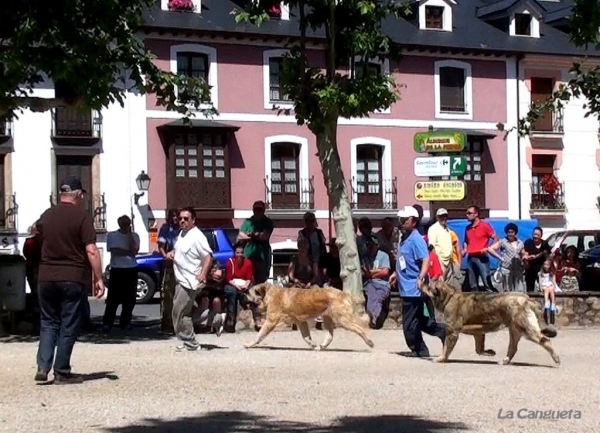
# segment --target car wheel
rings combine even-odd
[[[156,288],[156,284],[154,280],[147,274],[139,271],[138,275],[137,286],[136,303],[140,304],[144,304],[149,303],[153,299]]]

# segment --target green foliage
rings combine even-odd
[[[11,117],[20,109],[28,107],[35,111],[45,111],[55,104],[89,107],[97,110],[113,102],[124,103],[124,91],[132,89],[145,93],[156,93],[159,104],[185,115],[190,115],[189,105],[199,109],[202,104],[210,104],[210,88],[203,80],[176,75],[160,70],[153,62],[154,58],[135,35],[142,22],[142,13],[145,8],[155,6],[155,0],[56,0],[54,1],[10,1],[2,6],[2,23],[0,30],[0,116]],[[46,76],[55,81],[67,84],[71,97],[64,101],[51,101],[31,97],[31,90],[44,81]],[[214,108],[205,109],[206,114],[214,113]]]
[[[383,21],[408,12],[408,5],[392,0],[295,0],[283,2],[299,17],[300,38],[291,44],[289,54],[284,58],[282,71],[280,79],[284,90],[294,103],[294,111],[298,124],[307,124],[314,133],[320,131],[324,122],[335,120],[340,116],[345,118],[368,117],[370,113],[388,108],[399,99],[399,87],[391,75],[378,75],[366,67],[361,75],[356,73],[361,63],[387,58],[394,59],[398,57],[398,50],[388,35],[383,32],[381,26]],[[274,0],[258,0],[249,4],[244,11],[235,11],[237,22],[250,22],[258,26],[268,19],[267,9],[281,2]],[[309,31],[311,36],[321,35],[324,43],[324,55],[312,56],[305,42]],[[325,65],[313,63],[312,58],[325,59]],[[360,61],[355,64],[355,57]]]
[[[569,72],[571,77],[567,83],[561,85],[547,100],[532,104],[528,113],[523,119],[519,119],[518,131],[521,136],[529,135],[531,129],[531,125],[538,119],[548,113],[562,110],[569,101],[574,98],[584,98],[586,101],[583,106],[586,111],[585,117],[600,114],[600,67],[585,68],[581,63],[574,63]],[[569,18],[569,28],[572,42],[579,47],[592,45],[600,49],[600,2],[596,0],[575,0],[572,12]]]

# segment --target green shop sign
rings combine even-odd
[[[419,153],[462,152],[465,148],[466,138],[465,133],[461,131],[438,131],[436,132],[424,132],[415,134],[414,139],[414,150]]]

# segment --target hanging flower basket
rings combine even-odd
[[[561,189],[561,185],[557,178],[553,174],[548,174],[543,177],[540,183],[541,187],[542,187],[544,192],[549,195],[554,199],[556,199]]]
[[[169,0],[168,5],[168,9],[172,11],[173,11],[193,12],[195,10],[195,6],[192,0]]]
[[[273,5],[267,10],[267,14],[272,18],[281,18],[281,7],[278,5]]]

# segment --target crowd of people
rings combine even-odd
[[[496,291],[493,281],[501,285],[504,291],[533,291],[538,286],[546,298],[544,319],[553,325],[556,309],[555,292],[577,289],[579,270],[577,248],[567,247],[562,256],[552,255],[539,227],[534,229],[531,238],[523,242],[517,237],[519,227],[510,223],[504,228],[505,236],[500,239],[489,224],[481,219],[479,207],[471,206],[465,211],[468,221],[461,246],[457,234],[448,227],[448,211],[442,208],[436,211],[435,220],[424,227],[422,206],[414,205],[400,209],[396,218],[383,218],[380,229],[375,232],[371,219],[362,218],[354,223],[366,309],[370,328],[379,328],[385,316],[385,305],[392,291],[398,291],[402,302],[403,332],[412,357],[430,356],[421,333],[437,336],[443,343],[446,332],[443,324],[437,323],[430,299],[422,294],[423,283],[433,284],[441,280],[458,287],[462,279],[461,263],[466,260],[468,285],[471,290]],[[241,224],[233,255],[221,269],[203,232],[197,228],[194,208],[170,209],[166,222],[159,231],[158,248],[165,260],[162,292],[167,299],[171,295],[172,307],[163,313],[172,320],[172,330],[182,343],[178,350],[196,350],[200,347],[195,335],[199,327],[207,327],[219,336],[225,331],[234,333],[238,306],[252,311],[256,331],[260,330],[262,323],[257,307],[247,300],[247,293],[252,286],[266,282],[269,277],[271,264],[270,238],[274,227],[272,220],[265,214],[265,202],[258,201],[253,204],[253,215]],[[40,333],[36,380],[44,382],[53,368],[56,383],[78,383],[80,379],[71,373],[70,357],[81,323],[89,320],[88,292],[91,280],[95,296],[102,297],[104,292],[101,264],[91,215],[82,208],[82,198],[86,193],[79,179],[70,179],[62,183],[58,205],[47,210],[35,225],[36,232],[26,243],[24,251],[27,261],[27,278],[39,301]],[[336,238],[327,240],[312,212],[306,212],[297,239],[298,252],[290,262],[282,285],[310,290],[314,285],[342,289],[341,263]],[[107,234],[107,248],[111,255],[111,289],[108,294],[103,322],[104,332],[111,332],[118,305],[122,306],[119,325],[124,329],[130,328],[137,287],[136,257],[140,243],[139,236],[132,231],[130,217],[123,216],[118,219],[119,230]],[[490,276],[490,255],[500,260],[499,270]]]

